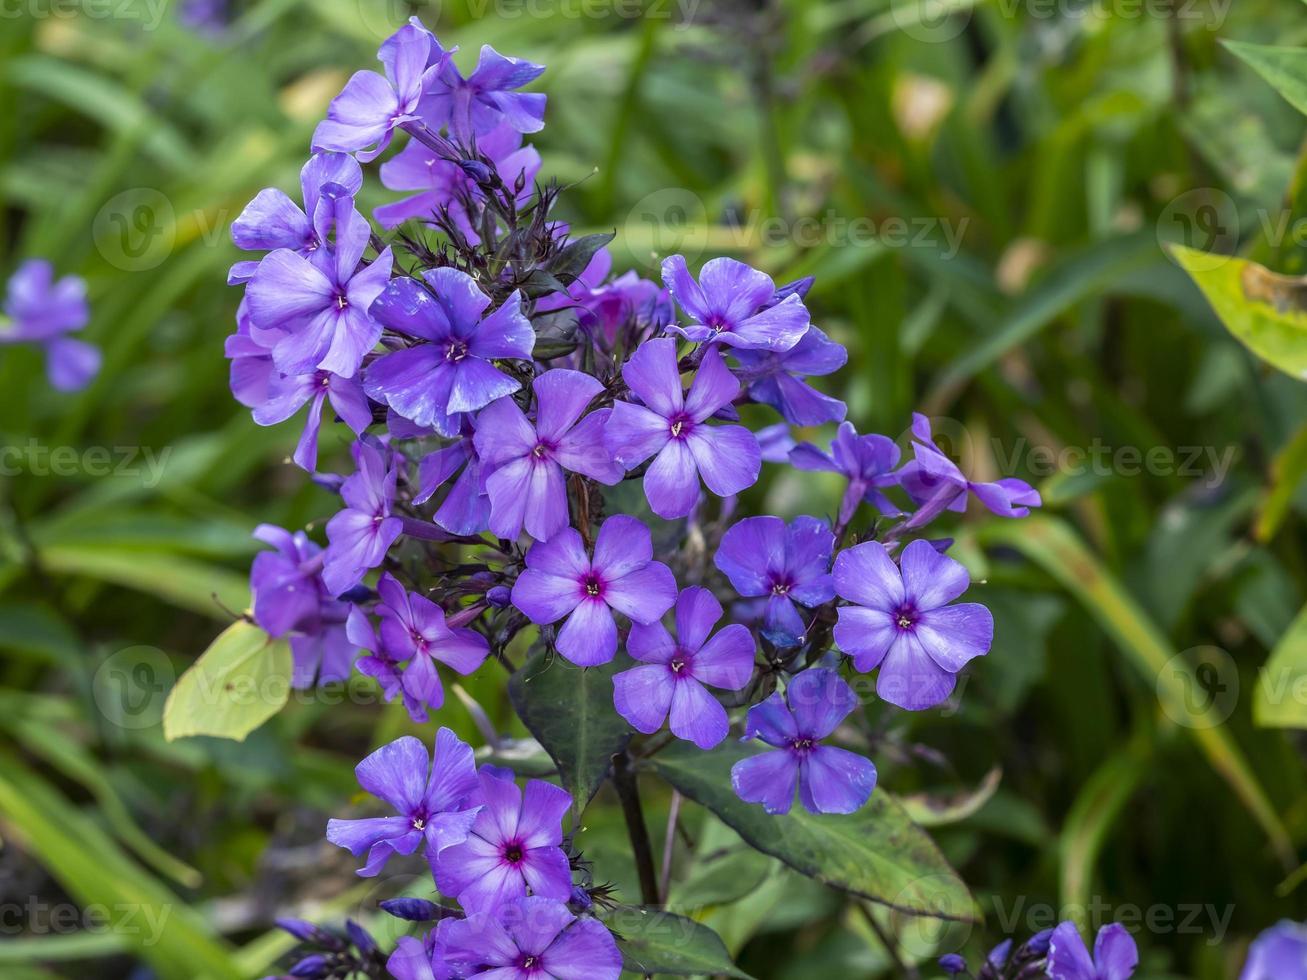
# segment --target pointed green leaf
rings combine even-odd
[[[1275,647],[1260,673],[1254,697],[1253,711],[1256,724],[1263,727],[1273,727],[1307,729],[1307,607],[1304,607]]]
[[[1222,42],[1226,48],[1254,69],[1267,82],[1300,112],[1307,113],[1307,48],[1266,45],[1226,40]]]
[[[292,658],[288,640],[275,640],[254,624],[241,619],[225,630],[181,677],[170,693],[164,707],[163,722],[165,738],[170,741],[189,736],[206,735],[243,741],[246,736],[278,711],[288,700],[291,680]]]
[[[715,932],[693,920],[656,907],[619,906],[605,916],[605,923],[617,938],[626,970],[638,975],[650,976],[660,974],[683,976],[710,975],[752,980],[750,975],[738,969],[721,939]]]
[[[851,815],[812,814],[797,805],[788,815],[768,816],[760,806],[743,802],[733,792],[730,775],[733,764],[758,752],[758,746],[730,741],[707,753],[686,745],[673,746],[653,756],[646,765],[685,795],[713,812],[755,848],[774,856],[804,874],[833,887],[912,914],[945,919],[974,920],[977,912],[968,890],[925,833],[910,821],[904,809],[887,793],[878,788],[863,809]]]
[[[548,656],[542,652],[533,656],[510,680],[509,694],[520,718],[556,764],[564,787],[572,793],[576,810],[583,810],[610,772],[612,756],[624,749],[631,736],[631,729],[613,708],[612,676],[625,665],[618,658],[607,664],[589,668],[576,667],[558,656]]]
[[[1242,259],[1215,255],[1173,244],[1169,250],[1198,286],[1226,328],[1251,351],[1276,368],[1299,379],[1307,379],[1307,285],[1300,280],[1275,274],[1256,263]]]

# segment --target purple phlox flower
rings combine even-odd
[[[832,600],[836,596],[829,564],[835,541],[833,533],[824,521],[808,516],[797,517],[788,527],[780,517],[761,516],[740,520],[725,533],[714,559],[716,566],[727,576],[736,592],[745,597],[766,597],[765,634],[778,646],[792,646],[803,642],[808,628],[796,605],[812,608]]]
[[[1288,920],[1283,920],[1261,933],[1252,943],[1239,980],[1296,980],[1307,977],[1307,926]]]
[[[617,342],[619,332],[626,328],[632,332],[624,336],[629,347],[633,347],[642,333],[659,331],[674,318],[674,309],[666,289],[629,271],[609,281],[612,263],[611,253],[605,248],[597,251],[586,268],[566,290],[542,297],[536,304],[537,313],[569,308],[577,310],[579,325],[610,348]]]
[[[887,516],[896,516],[901,512],[881,490],[885,487],[897,485],[900,477],[894,471],[900,457],[900,449],[890,438],[878,434],[859,435],[851,422],[844,422],[839,427],[828,454],[807,442],[798,445],[789,453],[789,460],[798,470],[839,472],[848,482],[839,513],[839,523],[844,526],[851,520],[859,504],[865,501]]]
[[[83,328],[89,320],[89,311],[85,296],[85,283],[80,277],[68,276],[55,282],[52,264],[44,260],[34,259],[23,262],[8,281],[3,311],[9,322],[0,321],[0,347],[13,343],[33,343],[45,350],[47,376],[51,385],[60,391],[72,391],[85,387],[99,370],[101,359],[99,350],[91,344],[65,336]]]
[[[479,244],[477,211],[482,200],[482,193],[477,184],[456,161],[440,156],[424,143],[413,139],[404,149],[380,166],[382,184],[390,190],[419,192],[406,198],[377,208],[373,215],[383,228],[392,228],[412,218],[432,219],[446,208],[458,228],[471,244]],[[534,147],[522,145],[522,134],[504,124],[476,140],[476,150],[490,161],[503,184],[512,189],[521,180],[522,188],[517,199],[521,205],[532,196],[534,182],[541,166],[541,157]]]
[[[741,387],[715,349],[708,349],[687,394],[683,393],[675,341],[662,337],[642,344],[622,368],[623,380],[642,403],[616,401],[603,435],[608,449],[617,463],[629,470],[652,456],[656,457],[644,475],[644,489],[653,512],[667,520],[688,516],[698,499],[700,477],[711,492],[723,497],[735,494],[755,483],[761,469],[761,451],[754,435],[741,425],[708,425],[709,418],[732,403]]]
[[[1096,937],[1092,960],[1081,935],[1073,922],[1062,922],[1051,935],[1046,968],[1048,976],[1054,980],[1128,980],[1133,974],[1138,962],[1137,948],[1133,939],[1123,926],[1114,923],[1101,928]],[[1282,974],[1277,977],[1286,980],[1293,974]]]
[[[379,647],[369,647],[381,653],[380,663],[372,664],[372,658],[363,658],[358,666],[363,673],[378,677],[385,687],[392,677],[391,669],[398,669],[406,703],[416,702],[425,707],[438,710],[443,704],[443,689],[436,666],[439,661],[463,676],[472,673],[482,664],[489,652],[487,639],[472,629],[448,627],[443,609],[425,596],[408,592],[390,573],[384,573],[378,581],[377,590],[380,599],[376,611],[380,619]],[[361,629],[354,631],[361,637],[367,637]]]
[[[595,540],[593,558],[587,556],[580,533],[567,527],[547,541],[534,543],[525,557],[527,567],[514,584],[511,595],[513,604],[539,626],[567,619],[554,641],[558,652],[578,666],[591,666],[611,661],[617,649],[617,630],[613,610],[628,616],[633,622],[647,624],[658,620],[674,603],[677,592],[675,579],[667,565],[654,561],[651,531],[636,518],[616,514],[604,521]]]
[[[367,571],[381,564],[389,548],[402,532],[404,524],[392,511],[402,458],[371,436],[363,436],[351,448],[357,470],[341,484],[341,494],[346,507],[329,520],[326,529],[329,544],[324,556],[323,579],[332,595],[340,595],[361,582]]]
[[[350,608],[346,625],[347,637],[354,648],[368,651],[367,655],[360,658],[356,665],[360,673],[372,677],[378,682],[387,703],[393,702],[397,696],[401,699],[411,719],[423,725],[429,720],[426,703],[414,696],[405,688],[403,667],[402,663],[392,658],[382,643],[375,627],[365,612],[358,605]]]
[[[254,621],[272,637],[289,636],[292,653],[292,685],[299,690],[311,686],[316,678],[322,681],[344,680],[350,676],[356,650],[346,634],[345,625],[350,606],[337,600],[322,582],[323,549],[301,532],[292,533],[279,527],[263,524],[256,528],[254,537],[276,549],[257,554],[250,569]]]
[[[926,524],[945,509],[957,512],[965,511],[968,492],[974,493],[984,506],[997,515],[1016,518],[1028,516],[1029,508],[1041,506],[1040,493],[1025,482],[1015,478],[1006,478],[991,482],[979,483],[970,481],[956,464],[937,447],[933,441],[929,419],[921,413],[914,413],[912,426],[914,458],[899,471],[899,482],[920,508],[907,522],[907,526],[915,528]]]
[[[774,463],[783,463],[789,461],[789,453],[795,448],[796,443],[792,436],[789,425],[783,422],[757,430],[755,435],[759,444],[763,461]]]
[[[689,273],[684,257],[677,255],[664,260],[662,267],[663,280],[674,299],[692,320],[689,327],[671,326],[674,330],[693,342],[726,344],[735,348],[786,351],[794,347],[809,329],[810,317],[799,294],[791,294],[775,304],[776,287],[770,277],[734,259],[714,258],[703,266],[698,283]]]
[[[939,704],[952,693],[958,672],[971,660],[988,652],[993,638],[993,617],[982,603],[953,603],[969,586],[969,575],[962,564],[938,552],[928,541],[914,540],[905,547],[897,566],[879,542],[868,542],[843,551],[835,558],[834,579],[837,594],[856,605],[840,607],[833,637],[840,648],[852,658],[855,668],[864,674],[880,666],[876,690],[882,698],[905,709],[920,710]]]
[[[563,904],[548,898],[528,897],[504,904],[489,914],[475,915],[463,920],[445,920],[438,928],[440,942],[456,976],[489,980],[617,980],[622,972],[622,956],[611,933],[597,919],[587,916],[578,918]]]
[[[391,280],[372,306],[371,313],[382,325],[419,342],[376,359],[366,370],[365,387],[368,394],[419,426],[432,428],[449,438],[459,434],[461,413],[475,411],[520,388],[518,381],[492,366],[495,359],[530,359],[535,337],[529,321],[521,313],[521,294],[515,291],[493,312],[482,318],[491,301],[470,275],[445,266],[424,273],[426,285],[407,277]]]
[[[439,927],[430,930],[422,940],[409,936],[402,936],[397,939],[395,949],[386,962],[387,972],[396,980],[462,980],[466,975],[460,971],[456,972],[449,963],[446,950],[439,936]]]
[[[466,840],[481,812],[480,786],[471,748],[443,726],[436,735],[433,757],[429,755],[421,740],[406,735],[376,750],[357,765],[355,772],[361,788],[393,806],[396,816],[355,819],[330,819],[327,828],[327,840],[348,850],[356,857],[368,856],[358,875],[375,877],[393,854],[410,855],[421,847],[433,868],[438,868],[443,855]]]
[[[570,862],[561,847],[563,839],[561,821],[573,801],[570,793],[543,780],[528,780],[524,793],[511,778],[484,767],[479,776],[483,807],[464,842],[442,853],[435,870],[437,884],[442,894],[455,897],[469,915],[491,911],[502,904],[530,893],[563,902],[570,897],[572,886]]]
[[[464,423],[462,436],[455,442],[423,457],[418,467],[418,490],[414,498],[414,504],[421,504],[430,499],[441,486],[452,480],[452,484],[434,515],[434,521],[452,534],[469,536],[479,534],[489,528],[490,498],[484,491],[481,459],[476,451],[471,423]]]
[[[758,738],[778,750],[755,755],[737,762],[732,768],[732,785],[737,795],[746,802],[761,803],[769,814],[784,814],[791,809],[797,785],[801,803],[812,813],[853,813],[865,804],[875,786],[877,774],[873,762],[854,753],[821,744],[858,705],[857,696],[833,669],[813,668],[799,673],[789,682],[783,699],[779,691],[748,710],[744,739]]]
[[[794,425],[818,425],[844,419],[848,408],[843,401],[821,393],[804,381],[802,377],[827,375],[843,367],[847,360],[847,351],[815,326],[811,326],[791,349],[782,351],[738,349],[733,353],[740,365],[737,374],[746,386],[750,398],[773,408]]]
[[[446,51],[415,17],[382,43],[377,56],[384,68],[384,75],[371,71],[357,71],[329,105],[326,119],[319,123],[313,135],[313,150],[335,150],[355,153],[361,162],[372,161],[389,145],[394,129],[419,118],[419,103],[425,92],[429,91],[440,73],[450,62],[451,51]]]
[[[327,244],[319,235],[313,219],[324,190],[330,184],[332,194],[356,195],[362,186],[362,170],[355,158],[343,153],[315,153],[300,171],[303,210],[287,194],[276,188],[263,189],[231,224],[231,235],[236,246],[246,251],[270,251],[285,248],[305,257]],[[257,271],[258,261],[242,260],[232,266],[228,276],[228,284],[246,283]]]
[[[675,605],[676,637],[672,636],[659,621],[631,626],[626,651],[642,665],[613,676],[615,709],[636,729],[647,734],[657,732],[669,715],[672,734],[707,750],[721,742],[730,730],[726,710],[708,691],[706,685],[736,691],[748,684],[753,672],[755,646],[750,632],[744,625],[730,624],[710,638],[709,634],[724,613],[720,604],[709,590],[694,585],[682,591]]]
[[[283,332],[272,350],[277,369],[286,374],[307,374],[318,369],[353,378],[365,355],[378,343],[383,327],[367,312],[390,278],[392,255],[388,247],[369,265],[358,267],[371,233],[367,220],[355,210],[353,196],[323,194],[315,211],[314,224],[321,241],[327,241],[334,227],[334,247],[317,249],[304,256],[288,248],[275,249],[261,260],[246,291],[253,323],[263,329]]]
[[[282,334],[275,332],[270,335],[254,326],[248,312],[248,300],[243,296],[237,308],[237,332],[227,337],[224,343],[224,355],[231,361],[229,378],[232,394],[240,404],[252,409],[262,405],[270,399],[272,379],[280,375],[273,365],[271,348]]]
[[[488,405],[477,417],[474,444],[486,474],[485,485],[491,503],[490,528],[499,538],[514,540],[524,528],[537,541],[548,540],[569,524],[564,470],[582,474],[607,485],[619,483],[624,472],[604,447],[603,432],[610,413],[606,408],[581,417],[587,405],[604,390],[604,385],[592,376],[565,369],[553,369],[537,377],[532,385],[536,398],[535,422],[531,422],[510,396]]]
[[[543,128],[546,95],[539,93],[523,93],[515,91],[539,77],[545,71],[544,66],[501,55],[488,45],[482,46],[477,67],[471,75],[465,78],[451,59],[446,61],[435,78],[431,80],[421,104],[421,114],[428,125],[435,129],[444,124],[454,138],[465,141],[505,125],[521,133],[533,133]]]

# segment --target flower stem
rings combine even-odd
[[[625,751],[614,756],[613,779],[627,827],[640,885],[642,903],[646,905],[658,905],[660,901],[652,844],[639,797],[636,775],[630,766],[631,760],[630,754]]]

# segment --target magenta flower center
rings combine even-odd
[[[468,346],[465,342],[459,341],[454,341],[450,343],[445,356],[446,360],[452,363],[458,363],[468,355]]]
[[[687,437],[692,429],[694,424],[692,419],[684,415],[679,415],[670,419],[670,434],[673,439],[683,439]]]
[[[339,310],[345,310],[349,305],[348,296],[342,292],[336,295],[335,300],[335,304]]]
[[[531,454],[534,459],[541,461],[549,459],[551,454],[556,447],[545,440],[541,440],[531,449]]]
[[[794,586],[794,582],[789,578],[784,576],[774,575],[772,578],[771,590],[772,594],[779,596],[785,596],[791,591]]]
[[[505,860],[511,864],[518,864],[522,862],[524,856],[522,846],[517,843],[511,843],[505,847],[503,856]]]
[[[539,961],[539,957],[532,955],[524,955],[520,961],[519,968],[528,971],[536,969]]]
[[[916,622],[917,614],[916,610],[910,605],[902,605],[895,611],[894,616],[896,626],[901,630],[906,631],[911,630]]]
[[[815,747],[815,742],[812,738],[806,737],[800,737],[791,742],[790,747],[794,752],[805,753],[809,752]]]
[[[669,668],[674,675],[682,675],[687,669],[689,665],[689,659],[687,655],[683,653],[678,653],[669,661]]]
[[[596,573],[590,572],[583,578],[582,583],[586,595],[592,597],[598,597],[602,595],[603,591],[603,581]]]

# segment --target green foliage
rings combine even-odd
[[[732,961],[729,953],[716,933],[690,919],[657,907],[640,907],[620,906],[603,916],[606,923],[617,937],[626,969],[636,974],[686,976],[710,975],[752,980],[750,975],[738,969]]]

